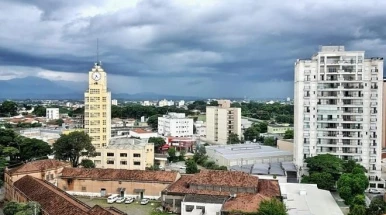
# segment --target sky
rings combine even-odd
[[[132,93],[150,92],[171,95],[217,97],[280,98],[293,97],[294,62],[300,58],[309,58],[318,51],[319,45],[344,45],[347,50],[365,50],[367,57],[386,57],[386,12],[386,1],[374,0],[330,0],[318,1],[300,0],[294,1],[226,0],[47,0],[0,0],[0,81],[28,76],[35,76],[55,80],[86,82],[88,72],[96,61],[97,45],[97,37],[99,41],[99,58],[102,62],[102,66],[108,74],[109,87],[113,93]]]

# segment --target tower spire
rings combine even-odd
[[[96,61],[97,65],[100,65],[99,58],[99,38],[97,38],[97,44],[95,45],[97,45],[96,49],[97,47],[96,52],[96,57],[97,57]]]

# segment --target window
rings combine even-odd
[[[205,214],[205,206],[196,206],[196,209],[200,210],[201,209],[202,210],[202,214]]]
[[[83,187],[82,185],[82,191],[85,192],[86,191],[86,187]]]
[[[113,157],[114,155],[114,153],[108,152],[107,155],[109,157]]]
[[[134,165],[141,165],[141,162],[137,161],[134,161]]]
[[[120,157],[127,157],[127,153],[120,153]]]
[[[101,152],[95,152],[95,154],[93,155],[97,156],[101,156]]]
[[[107,164],[114,164],[114,161],[112,160],[107,160]]]
[[[102,100],[104,102],[106,102],[106,97],[103,97]]]
[[[186,205],[185,209],[187,213],[188,212],[192,212],[194,208],[194,205]]]
[[[135,153],[134,152],[133,157],[141,157],[141,154]]]
[[[123,165],[127,165],[127,161],[120,161],[120,164]]]

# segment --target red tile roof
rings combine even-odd
[[[270,199],[269,197],[259,194],[239,194],[241,195],[236,195],[236,197],[225,202],[223,206],[223,211],[234,212],[240,211],[244,213],[246,213],[257,212],[259,208],[261,201]]]
[[[230,171],[202,170],[201,172],[197,174],[191,179],[190,184],[205,185],[206,185],[228,186],[233,187],[258,187],[259,180],[258,177],[252,176],[250,174],[238,171]]]
[[[133,132],[140,133],[154,133],[154,132],[146,130],[139,128],[135,128],[137,129],[133,129]]]
[[[111,180],[134,181],[140,181],[147,182],[145,181],[154,182],[163,182],[170,183],[176,181],[178,178],[178,173],[169,171],[158,171],[136,170],[114,169],[102,169],[94,168],[90,169],[80,168],[64,168],[60,177],[63,178],[76,178],[102,180]]]
[[[8,171],[11,175],[14,174],[18,174],[32,172],[41,172],[47,170],[61,168],[59,167],[72,166],[68,163],[52,159],[46,159],[44,160],[39,160],[26,163],[14,168],[9,169]]]
[[[35,178],[28,175],[23,177],[19,180],[14,183],[14,186],[30,201],[35,201],[39,203],[44,211],[51,215],[114,215],[125,214],[119,210],[113,211],[107,210],[100,207],[96,207],[92,208],[84,203],[71,196],[48,182]]]

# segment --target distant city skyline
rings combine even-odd
[[[236,1],[205,0],[199,1],[160,0],[104,1],[69,1],[59,0],[54,4],[43,1],[4,0],[0,4],[4,11],[0,15],[2,22],[2,30],[0,34],[0,81],[20,77],[35,76],[55,81],[87,82],[87,74],[90,67],[96,60],[96,41],[99,37],[100,58],[109,76],[109,85],[113,93],[134,93],[151,92],[161,94],[183,96],[217,97],[281,98],[293,97],[293,88],[294,64],[297,58],[307,58],[318,50],[319,45],[343,45],[351,50],[366,51],[368,56],[381,57],[386,56],[385,32],[382,24],[386,19],[383,9],[386,7],[386,2],[373,0],[367,1],[351,1],[348,10],[346,1],[333,1],[311,2],[303,0],[295,2],[261,1],[248,0]],[[24,14],[16,19],[12,14]]]

